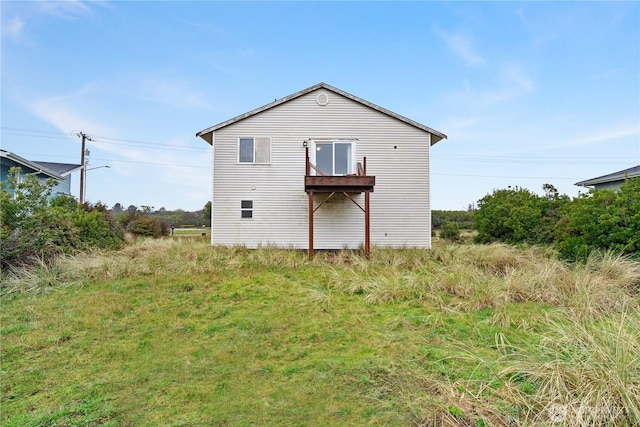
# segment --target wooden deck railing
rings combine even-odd
[[[309,147],[306,148],[305,183],[305,191],[312,191],[322,193],[340,192],[353,193],[359,193],[368,191],[372,191],[375,184],[375,176],[367,176],[366,171],[366,156],[361,163],[357,162],[357,174],[343,175],[336,176],[328,175],[319,168],[311,163],[309,155]],[[318,175],[311,175],[312,169]]]

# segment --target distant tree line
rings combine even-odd
[[[158,237],[170,235],[172,228],[183,227],[206,227],[210,226],[211,203],[209,201],[202,210],[190,212],[179,209],[174,211],[168,211],[163,207],[155,211],[153,206],[143,205],[139,207],[131,205],[124,210],[120,203],[116,203],[112,208],[110,212],[127,231],[138,236]]]
[[[437,231],[440,237],[455,242],[462,242],[461,230],[473,230],[473,205],[470,205],[467,211],[459,210],[433,210],[431,215],[432,219],[432,233],[435,237]]]
[[[172,227],[210,227],[211,223],[211,202],[207,202],[203,209],[195,211],[185,211],[180,209],[172,211],[167,210],[163,207],[157,210],[150,206],[139,206],[131,205],[125,209],[120,203],[116,203],[111,209],[112,214],[119,218],[124,217],[127,222],[135,219],[136,212],[141,213],[162,223],[166,223],[169,229]]]
[[[545,194],[540,196],[524,188],[519,187],[495,190],[478,201],[478,207],[473,215],[474,227],[478,233],[474,240],[479,243],[502,242],[513,244],[544,244],[553,245],[563,257],[572,260],[584,259],[594,250],[612,251],[633,256],[640,256],[640,178],[626,180],[619,190],[592,190],[573,199],[565,195],[559,195],[555,187],[549,184],[542,186]]]
[[[459,229],[469,230],[473,229],[473,212],[471,208],[468,210],[432,210],[432,228],[438,230],[449,223],[456,223]]]

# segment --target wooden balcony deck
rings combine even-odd
[[[305,185],[305,192],[324,193],[342,193],[355,194],[365,192],[373,192],[375,184],[375,176],[368,176],[366,173],[366,158],[364,158],[362,163],[357,163],[357,174],[352,174],[341,176],[330,176],[325,174],[309,161],[309,149],[307,148],[306,152]],[[311,169],[316,170],[316,175],[311,175]]]
[[[305,192],[312,191],[316,193],[331,193],[335,192],[342,193],[355,193],[370,192],[374,191],[375,181],[375,176],[357,175],[349,175],[345,176],[305,176]]]

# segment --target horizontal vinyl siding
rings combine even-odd
[[[358,138],[356,156],[359,163],[366,155],[368,175],[376,175],[376,185],[371,197],[371,240],[375,245],[430,247],[430,239],[428,191],[429,134],[332,92],[321,89],[216,131],[214,137],[214,169],[213,244],[242,244],[252,247],[269,244],[288,247],[308,248],[308,197],[304,190],[305,156],[304,140],[318,138]],[[314,245],[316,249],[358,248],[364,241],[364,212],[344,195],[336,195],[315,212]],[[237,164],[237,140],[239,136],[271,136],[271,165]],[[254,200],[254,218],[240,219],[240,200]],[[314,101],[319,93],[326,93],[330,99],[328,106],[320,106]],[[364,208],[364,194],[359,194],[353,198]],[[316,207],[327,196],[316,194],[314,198]]]
[[[62,180],[56,182],[56,186],[52,189],[52,194],[55,195],[62,194],[66,195],[70,195],[71,191],[71,176],[69,175]]]

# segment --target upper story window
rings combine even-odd
[[[238,139],[238,162],[245,164],[270,164],[271,138],[265,137],[242,137]]]
[[[346,175],[356,173],[355,150],[355,141],[347,140],[334,140],[332,141],[315,141],[315,147],[314,151],[315,157],[315,165],[323,174],[334,176]]]

